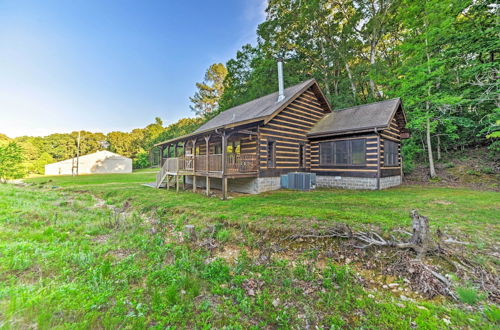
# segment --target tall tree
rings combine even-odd
[[[5,183],[9,179],[13,179],[20,178],[24,175],[23,156],[23,151],[21,147],[14,142],[11,142],[5,145],[0,145],[0,183]]]
[[[204,117],[212,113],[216,112],[219,106],[219,101],[224,91],[224,80],[227,74],[227,70],[223,63],[217,63],[210,66],[205,74],[204,81],[196,84],[197,90],[194,95],[190,100],[193,104],[190,108],[199,116]]]

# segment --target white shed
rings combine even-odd
[[[132,159],[107,151],[100,151],[89,155],[80,156],[78,162],[79,163],[78,170],[78,174],[118,173],[132,173]],[[72,166],[76,167],[77,159],[76,158],[69,159],[55,163],[45,165],[45,175],[72,175]]]

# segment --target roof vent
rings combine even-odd
[[[284,92],[283,71],[283,62],[282,58],[278,58],[278,79],[279,89],[277,102],[281,102],[285,97]]]

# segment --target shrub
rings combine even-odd
[[[451,162],[446,162],[448,163],[443,164],[443,167],[447,169],[452,168],[456,167],[455,166],[455,164]]]
[[[485,174],[493,174],[495,173],[493,169],[494,168],[489,167],[485,167],[487,166],[483,167],[480,169],[480,173],[481,172]]]
[[[133,166],[135,169],[146,168],[151,166],[149,159],[149,154],[145,152],[140,152],[142,153],[138,153],[136,157],[133,161]]]
[[[469,175],[480,176],[481,173],[478,171],[470,169],[471,170],[467,170],[466,173],[467,174]]]
[[[217,259],[207,265],[203,273],[203,278],[213,282],[220,283],[227,282],[230,278],[230,269],[226,262],[222,259]]]
[[[500,309],[494,305],[489,305],[491,306],[487,306],[484,310],[485,315],[490,322],[496,323],[500,322]]]
[[[464,303],[466,303],[470,305],[474,305],[478,303],[480,300],[484,299],[484,295],[480,294],[477,289],[469,287],[459,287],[456,289],[459,299]]]
[[[231,233],[226,229],[222,229],[218,231],[216,235],[217,240],[218,240],[222,242],[227,242],[229,240]]]

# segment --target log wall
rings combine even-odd
[[[306,135],[309,131],[323,116],[329,112],[325,107],[321,105],[314,91],[310,88],[300,96],[266,124],[259,127],[259,150],[260,168],[259,177],[274,176],[293,171],[309,171],[311,164],[311,149]],[[268,168],[267,163],[268,151],[267,149],[268,141],[275,141],[275,158],[276,162],[275,167]],[[300,145],[305,145],[305,167],[299,167],[299,151]]]

